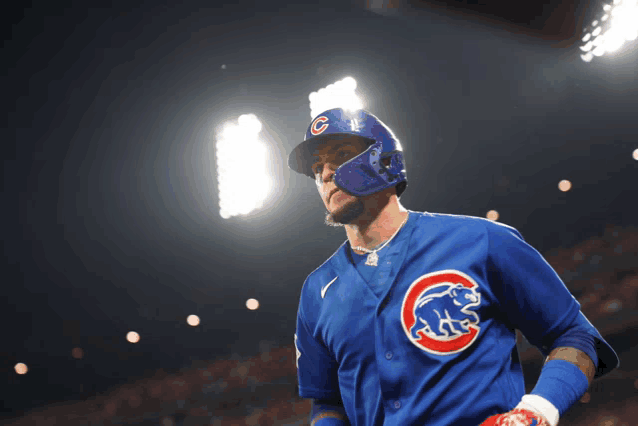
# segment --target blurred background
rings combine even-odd
[[[44,1],[16,2],[3,12],[2,135],[3,172],[0,373],[0,421],[7,425],[307,425],[310,403],[298,398],[293,341],[297,305],[303,280],[345,241],[344,231],[323,225],[324,209],[311,180],[286,169],[287,153],[301,141],[317,107],[349,95],[391,127],[406,151],[409,184],[401,203],[411,210],[481,216],[513,226],[555,267],[586,315],[620,355],[621,367],[593,383],[587,394],[561,420],[561,425],[634,426],[638,415],[638,124],[638,15],[635,1],[541,1],[327,0],[310,4],[246,0],[230,3],[194,1]],[[532,388],[544,360],[521,336],[518,342],[528,389]]]

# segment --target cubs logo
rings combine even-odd
[[[408,339],[417,347],[429,353],[440,355],[447,355],[461,352],[470,346],[476,339],[480,330],[478,314],[474,311],[480,304],[481,299],[477,283],[469,276],[459,271],[453,270],[444,270],[423,275],[413,282],[404,297],[401,312],[401,322]]]
[[[316,136],[322,133],[327,129],[329,125],[325,123],[328,119],[328,118],[324,116],[320,116],[315,119],[311,125],[310,129],[312,134]],[[316,126],[320,123],[324,123],[319,127]]]

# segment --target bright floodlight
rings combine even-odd
[[[633,155],[634,160],[638,160],[638,149],[635,149],[633,152],[632,157]]]
[[[618,51],[625,43],[633,41],[638,38],[638,0],[614,0],[612,4],[604,4],[603,11],[600,20],[594,20],[590,26],[586,29],[586,33],[582,40],[581,51],[581,59],[586,62],[591,62],[594,57],[598,57]]]
[[[347,77],[315,92],[310,93],[309,97],[311,113],[311,118],[315,118],[320,113],[329,109],[336,108],[342,108],[349,111],[354,111],[363,108],[363,102],[355,92],[357,85],[356,80],[351,77]]]
[[[233,216],[245,215],[263,206],[265,201],[271,190],[272,183],[269,171],[269,153],[265,144],[259,140],[259,134],[262,128],[262,124],[254,114],[246,114],[239,117],[238,124],[228,124],[218,138],[216,146],[217,168],[220,209],[221,218],[227,219]]]
[[[499,216],[499,213],[495,210],[489,210],[486,215],[487,219],[494,221],[498,220]]]
[[[14,367],[15,370],[17,374],[23,375],[27,373],[28,371],[28,367],[23,363],[17,363]]]

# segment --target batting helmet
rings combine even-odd
[[[366,196],[394,186],[399,197],[407,187],[407,180],[402,148],[398,140],[387,126],[376,117],[367,111],[359,110],[352,113],[347,112],[340,108],[328,110],[318,115],[312,122],[307,130],[304,141],[297,146],[290,154],[288,164],[291,169],[314,179],[314,174],[311,168],[315,150],[320,143],[340,135],[353,135],[362,137],[370,144],[365,151],[338,167],[335,173],[335,184],[341,189],[355,196]],[[389,165],[384,164],[383,159],[389,159]]]

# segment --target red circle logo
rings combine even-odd
[[[413,282],[404,297],[401,312],[401,322],[406,335],[413,344],[423,350],[436,355],[447,355],[461,352],[470,346],[476,339],[480,330],[480,320],[478,315],[475,311],[480,304],[481,299],[477,283],[469,276],[459,271],[453,270],[444,270],[427,274],[420,277]]]
[[[329,125],[325,123],[329,119],[325,116],[321,116],[316,118],[313,122],[311,126],[311,133],[314,135],[318,135],[322,133],[327,129]],[[324,123],[319,127],[317,129],[317,125],[320,123]]]

